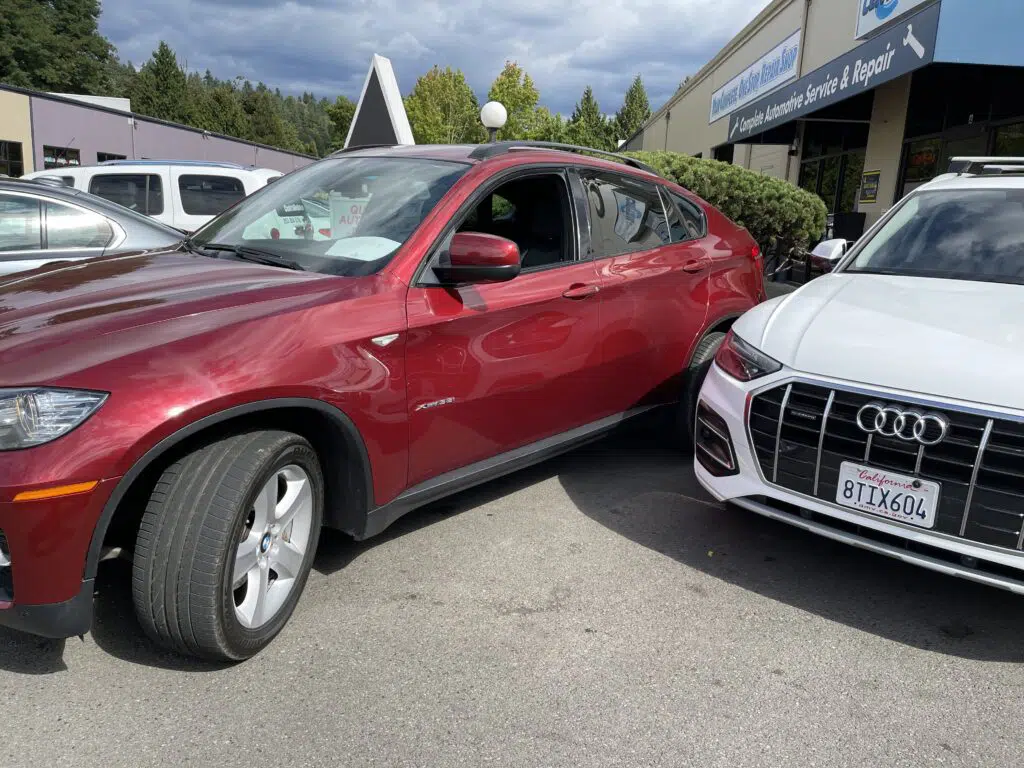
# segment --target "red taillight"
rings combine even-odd
[[[764,262],[762,253],[759,246],[756,242],[751,245],[751,256],[756,266],[757,271],[755,277],[757,284],[757,294],[756,298],[758,302],[766,300],[767,296],[764,283],[765,278],[764,273]]]

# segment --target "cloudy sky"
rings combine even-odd
[[[615,112],[632,77],[642,74],[654,108],[661,105],[685,75],[695,72],[769,2],[765,0],[594,0],[516,0],[492,4],[477,0],[420,0],[102,0],[101,30],[117,47],[121,58],[140,66],[164,38],[190,70],[210,70],[221,79],[241,75],[293,94],[311,89],[318,97],[344,94],[357,99],[373,52],[390,57],[404,95],[410,90],[418,76],[435,64],[461,68],[481,99],[506,59],[517,60],[537,82],[543,105],[567,115],[587,84],[592,85],[604,112]]]

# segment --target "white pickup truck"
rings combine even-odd
[[[215,216],[283,174],[276,170],[225,163],[199,161],[115,160],[95,165],[52,169],[26,174],[25,178],[48,178],[61,180],[65,185],[91,193],[147,215],[179,230],[192,233]]]

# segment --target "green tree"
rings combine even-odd
[[[243,138],[250,134],[249,118],[243,107],[239,94],[227,83],[218,83],[209,90],[210,105],[215,118],[213,125],[209,130],[229,136]]]
[[[331,122],[330,149],[334,150],[342,148],[347,137],[355,112],[356,104],[350,99],[344,96],[338,96],[335,102],[326,108],[327,115]]]
[[[504,127],[498,131],[497,138],[501,140],[520,140],[533,138],[537,130],[539,93],[531,77],[515,62],[507,61],[502,71],[494,81],[488,93],[488,100],[500,102],[507,109],[508,118]]]
[[[564,143],[568,141],[566,123],[560,114],[553,114],[545,107],[539,107],[535,112],[532,129],[525,138],[532,140]]]
[[[613,137],[620,140],[629,139],[638,131],[650,117],[651,111],[647,94],[640,75],[638,74],[633,81],[625,96],[623,105],[617,113],[614,122],[617,136]]]
[[[485,132],[479,118],[479,103],[461,70],[441,69],[437,65],[418,79],[411,93],[405,98],[405,107],[417,144],[479,143],[485,139]]]
[[[574,144],[605,150],[610,150],[614,148],[609,127],[609,122],[601,112],[591,86],[587,85],[581,99],[576,105],[566,127],[567,138]]]
[[[12,85],[48,91],[89,94],[98,92],[103,86],[106,66],[111,57],[112,48],[108,40],[98,33],[99,0],[4,0],[0,14],[0,81]]]
[[[133,111],[172,122],[184,122],[189,116],[187,77],[179,64],[175,52],[162,40],[151,59],[142,66],[135,80],[131,95]]]

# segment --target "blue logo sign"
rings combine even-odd
[[[879,20],[884,20],[891,16],[899,5],[899,0],[863,0],[863,5],[862,16],[865,16],[874,11],[876,16]]]

